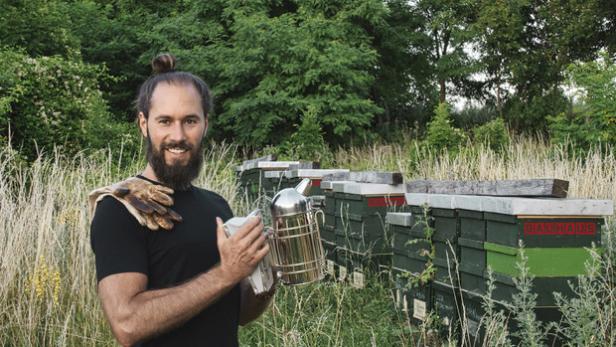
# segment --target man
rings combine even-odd
[[[202,142],[208,128],[208,115],[212,109],[209,89],[201,79],[189,73],[173,71],[174,58],[166,54],[156,58],[152,64],[159,74],[148,79],[141,88],[137,103],[139,128],[148,142],[148,164],[139,178],[155,185],[165,185],[173,189],[174,210],[181,216],[180,222],[172,225],[171,230],[151,231],[141,224],[122,203],[111,197],[105,197],[98,202],[91,227],[91,240],[96,259],[98,292],[105,315],[117,340],[124,346],[237,346],[237,324],[245,324],[257,318],[268,306],[270,297],[255,297],[246,278],[269,251],[260,219],[252,218],[234,236],[226,238],[222,223],[233,215],[225,199],[214,193],[194,186],[190,183],[196,178],[202,165]]]

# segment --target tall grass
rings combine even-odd
[[[132,158],[114,158],[104,151],[91,154],[81,153],[69,159],[56,152],[43,155],[31,164],[23,165],[10,147],[0,148],[0,346],[96,346],[115,345],[97,299],[94,263],[89,241],[90,218],[87,207],[87,195],[90,190],[138,173],[144,168],[142,155]],[[358,290],[337,283],[327,282],[309,286],[280,288],[272,308],[258,321],[240,330],[241,343],[252,346],[333,346],[360,345],[385,346],[391,345],[416,346],[417,342],[415,331],[403,316],[393,310],[394,300],[387,285],[370,279],[366,289]],[[337,166],[359,169],[401,170],[407,178],[459,179],[555,177],[570,180],[570,196],[614,199],[616,195],[616,157],[596,151],[584,157],[577,157],[563,149],[553,148],[537,140],[518,139],[500,154],[481,147],[461,151],[457,154],[427,152],[414,145],[384,145],[336,151]],[[232,166],[240,160],[234,145],[212,144],[206,150],[204,168],[195,184],[218,192],[227,198],[236,213],[245,213],[251,206],[236,193],[236,181]],[[612,246],[611,268],[601,265],[588,286],[608,283],[607,302],[568,302],[571,312],[592,311],[597,304],[602,304],[601,332],[614,331],[614,292],[614,251]],[[572,320],[562,325],[562,329],[574,334],[576,321]],[[586,330],[578,333],[579,341],[585,341]],[[584,324],[592,324],[590,317]],[[608,236],[614,239],[612,230]]]

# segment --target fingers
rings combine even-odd
[[[254,242],[251,243],[247,251],[250,254],[256,253],[266,242],[266,237],[264,233],[261,233]]]
[[[232,237],[234,240],[238,240],[242,239],[252,231],[252,229],[261,223],[261,221],[260,217],[249,217],[248,219],[242,226]]]
[[[154,211],[159,214],[163,215],[167,213],[167,208],[163,206],[152,200],[144,200],[134,196],[130,194],[126,196],[126,199],[132,199],[136,202],[140,202],[141,204],[146,206],[152,211]],[[132,205],[132,200],[130,200]],[[148,212],[151,213],[153,212]]]
[[[142,200],[138,198],[131,194],[127,194],[123,199],[127,201],[134,207],[140,211],[147,214],[152,214],[150,213],[154,212],[154,208],[149,204],[147,204]]]
[[[154,213],[153,216],[157,224],[164,229],[167,230],[167,231],[172,229],[174,225],[166,216],[162,216],[157,213]]]
[[[155,201],[163,205],[168,206],[172,206],[174,202],[173,198],[172,198],[168,195],[158,190],[158,188],[154,188],[157,186],[152,186],[151,188],[146,195],[146,198],[150,200]]]
[[[250,231],[240,242],[247,248],[251,245],[256,242],[256,240],[264,234],[263,231],[264,227],[261,221],[260,220],[258,224],[250,230]]]
[[[147,214],[145,215],[144,216],[146,221],[146,225],[150,230],[155,231],[159,229],[159,225],[151,214]]]
[[[253,260],[255,263],[255,264],[262,260],[269,252],[270,248],[269,249],[269,244],[265,243],[262,248],[258,249],[255,254],[253,258]]]
[[[156,191],[161,193],[165,195],[170,195],[174,194],[174,190],[173,189],[163,185],[152,185],[155,187]]]
[[[113,187],[112,194],[119,197],[123,197],[130,192],[130,189],[127,188],[122,186],[116,186],[118,187]]]
[[[168,216],[172,221],[178,222],[182,222],[183,220],[183,218],[178,213],[173,210],[169,208],[167,208]]]

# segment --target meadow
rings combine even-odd
[[[112,156],[107,151],[89,152],[67,157],[56,151],[42,155],[26,165],[13,149],[8,146],[0,149],[0,346],[100,346],[115,345],[96,296],[94,258],[90,247],[89,234],[90,217],[87,206],[87,193],[93,189],[139,173],[145,164],[141,154],[134,157]],[[502,179],[552,177],[570,181],[569,197],[616,199],[616,158],[612,148],[596,149],[583,154],[568,151],[566,146],[553,146],[540,139],[514,138],[506,148],[496,151],[488,147],[469,145],[452,152],[432,152],[409,139],[397,144],[379,144],[335,150],[332,166],[357,170],[369,169],[402,171],[407,179]],[[240,343],[244,346],[419,346],[432,342],[431,326],[413,327],[403,315],[396,311],[390,282],[369,278],[365,289],[354,289],[344,284],[327,281],[308,286],[279,288],[271,309],[258,320],[240,330]],[[590,272],[575,285],[585,295],[562,303],[565,318],[558,327],[575,345],[594,346],[616,345],[616,229],[610,219],[602,239],[605,249],[588,268]],[[206,150],[204,167],[195,185],[216,191],[227,198],[236,214],[246,213],[251,207],[237,195],[234,165],[244,159],[234,145],[211,143]],[[485,345],[507,345],[507,334],[497,316],[486,317],[485,323],[491,332]],[[541,346],[541,331],[521,329],[526,335],[521,338],[524,346]],[[470,344],[465,335],[439,341],[445,345]],[[528,328],[533,326],[532,317],[525,317]]]

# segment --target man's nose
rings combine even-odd
[[[177,142],[182,141],[186,139],[186,135],[185,130],[182,124],[182,122],[175,122],[171,129],[171,131],[169,135],[170,140]]]

